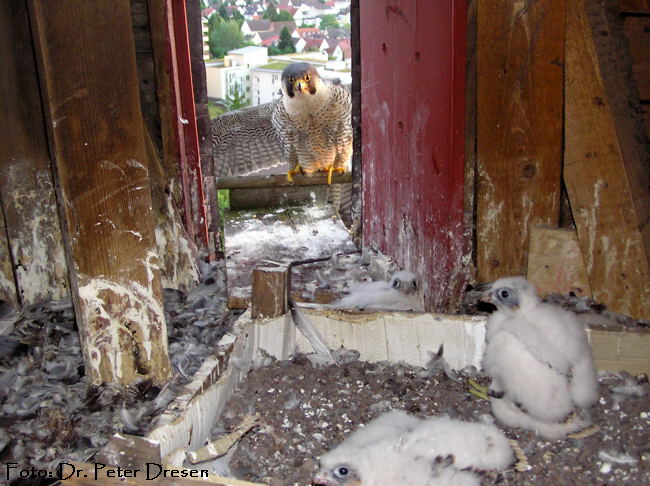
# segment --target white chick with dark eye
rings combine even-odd
[[[490,296],[497,309],[488,320],[483,367],[492,379],[489,394],[493,412],[497,419],[509,426],[532,430],[549,439],[559,438],[582,429],[591,424],[588,409],[598,398],[597,375],[585,329],[573,313],[543,302],[537,295],[534,286],[522,277],[510,277],[498,280],[491,285]]]
[[[334,303],[330,307],[336,308],[366,310],[382,310],[405,311],[423,312],[424,310],[419,298],[417,280],[415,275],[407,271],[399,271],[394,274],[389,281],[356,282],[350,285],[350,293]]]
[[[444,417],[417,418],[402,411],[394,410],[383,414],[365,426],[356,430],[340,444],[320,458],[320,468],[312,484],[318,486],[373,486],[398,485],[421,486],[480,486],[480,476],[474,471],[499,471],[513,463],[514,459],[511,447],[506,437],[492,424],[469,423]]]

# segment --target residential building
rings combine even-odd
[[[281,97],[281,74],[285,67],[291,63],[287,62],[274,62],[266,65],[255,67],[250,70],[251,78],[251,105],[255,106],[276,100]]]
[[[231,91],[237,86],[245,95],[247,100],[251,100],[251,78],[250,69],[256,66],[268,64],[268,51],[267,47],[251,46],[241,48],[229,51],[224,60],[224,64],[206,64],[206,71],[208,94],[209,99],[225,99]]]

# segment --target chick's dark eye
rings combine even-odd
[[[499,296],[504,299],[507,299],[509,296],[509,292],[507,290],[503,289],[500,291],[499,292]]]
[[[338,478],[345,478],[349,473],[349,471],[347,467],[343,466],[338,466],[334,471],[334,475]]]

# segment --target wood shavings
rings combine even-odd
[[[225,453],[244,435],[250,430],[257,425],[259,419],[259,415],[247,415],[233,432],[225,435],[216,440],[209,443],[202,448],[196,451],[191,451],[187,453],[187,457],[190,463],[195,464],[217,458]]]
[[[529,465],[528,459],[522,448],[516,440],[510,439],[509,441],[511,445],[516,458],[517,462],[513,468],[518,472],[525,472],[533,468]]]
[[[593,425],[582,430],[568,435],[567,437],[574,439],[582,439],[593,435],[597,432],[600,431],[600,427],[596,425]]]

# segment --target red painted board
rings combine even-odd
[[[466,0],[384,0],[360,3],[361,101],[363,196],[363,230],[364,246],[377,245],[380,250],[396,258],[399,264],[419,275],[427,310],[454,311],[467,280],[467,272],[463,265],[463,228],[466,25]]]
[[[185,0],[170,0],[171,7],[166,13],[171,13],[170,38],[173,40],[170,53],[173,59],[171,64],[174,68],[173,81],[175,96],[174,108],[176,112],[180,169],[183,188],[183,198],[187,224],[190,234],[194,235],[197,245],[201,247],[208,247],[208,234],[204,198],[196,116],[194,98]]]

